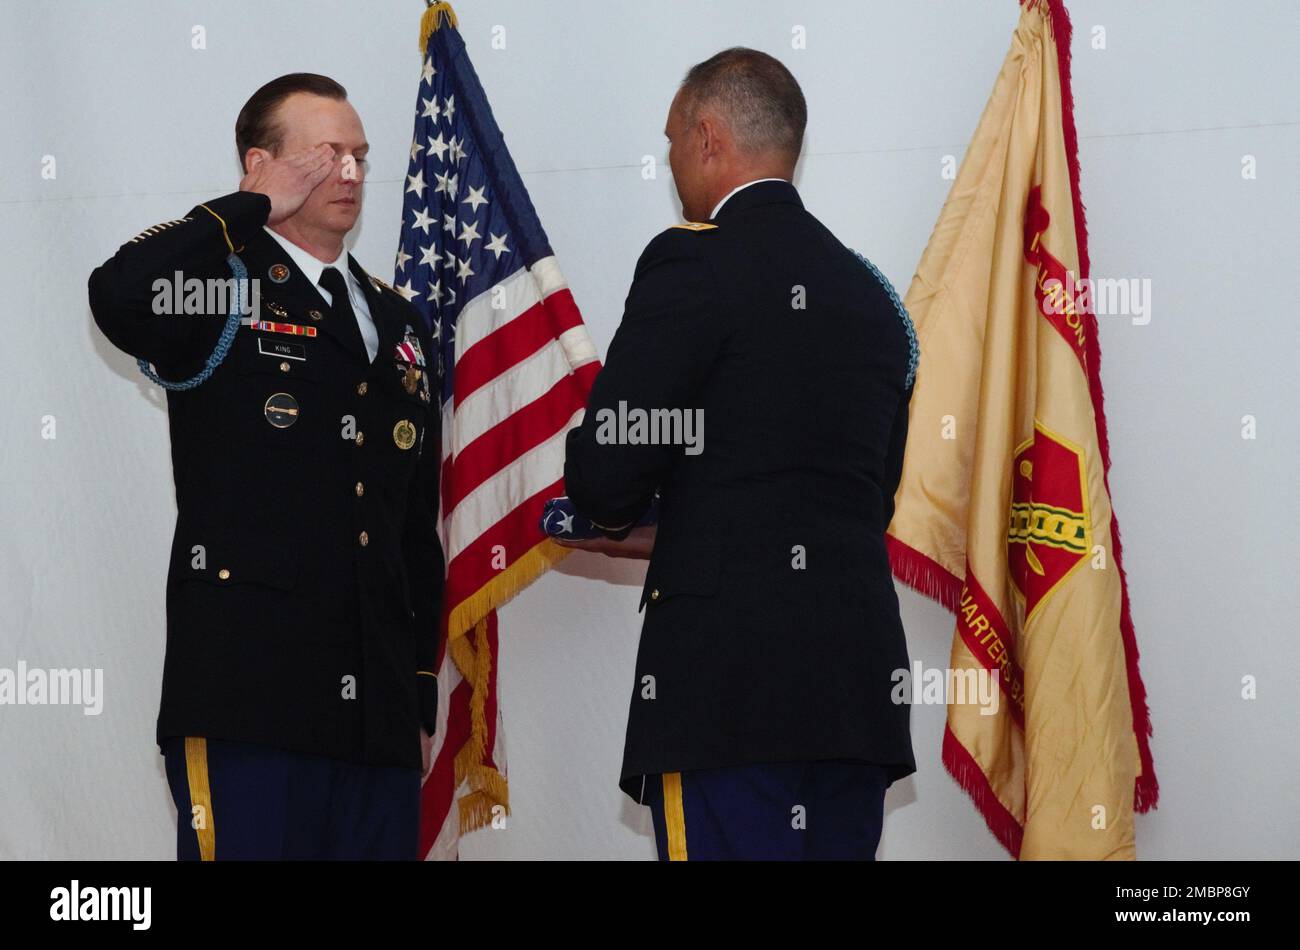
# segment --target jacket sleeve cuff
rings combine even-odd
[[[631,532],[636,525],[635,521],[630,522],[620,527],[612,527],[600,524],[592,520],[592,525],[600,530],[609,538],[613,540],[624,540]]]
[[[419,707],[419,715],[421,724],[429,736],[435,736],[436,730],[438,699],[438,685],[436,676],[432,672],[422,671],[417,671],[417,692]]]

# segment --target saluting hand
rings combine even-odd
[[[273,225],[291,216],[301,208],[312,190],[329,176],[333,169],[335,153],[331,145],[323,143],[310,149],[278,157],[263,149],[251,149],[248,158],[248,171],[240,182],[240,190],[265,194],[271,199],[271,211],[267,223]]]

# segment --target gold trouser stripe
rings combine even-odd
[[[215,861],[215,830],[208,770],[206,739],[202,737],[185,737],[186,765],[191,804],[191,824],[195,818],[194,808],[198,807],[202,825],[196,829],[201,861]]]
[[[663,773],[664,815],[668,841],[668,857],[670,861],[684,861],[688,859],[687,853],[681,780],[680,772]]]

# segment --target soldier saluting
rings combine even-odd
[[[91,310],[104,335],[166,379],[178,515],[167,581],[167,643],[157,735],[178,812],[177,858],[415,858],[417,849],[420,782],[427,773],[437,705],[436,663],[444,563],[436,528],[440,450],[440,404],[433,346],[419,312],[399,294],[367,274],[343,246],[360,213],[367,146],[361,121],[341,85],[321,75],[290,73],[258,89],[238,115],[236,141],[245,174],[238,191],[198,204],[183,218],[157,225],[124,245],[89,280]],[[179,315],[154,312],[157,280],[229,281],[236,257],[261,290],[258,310],[231,335],[227,313]]]

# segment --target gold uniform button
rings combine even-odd
[[[650,600],[657,601],[660,597],[660,590],[656,588],[650,592]]]
[[[311,320],[315,321],[319,321],[323,318],[323,314],[319,310],[313,309],[308,311],[308,314]]]
[[[364,547],[368,545],[369,541],[369,537],[367,531],[362,531],[359,535],[359,544]]]
[[[366,395],[368,390],[368,386],[367,382],[363,381],[357,386],[356,390],[358,395],[362,396]]]
[[[227,569],[222,568],[218,573],[218,577],[222,580],[227,580],[231,577],[231,572]]]
[[[358,431],[355,438],[355,442],[358,447],[362,446],[364,443],[364,433],[359,431]]]
[[[279,367],[280,371],[286,373],[290,371],[290,364],[287,362],[280,362]]]
[[[355,493],[357,497],[362,497],[364,494],[364,484],[360,481],[358,481],[355,486]]]

